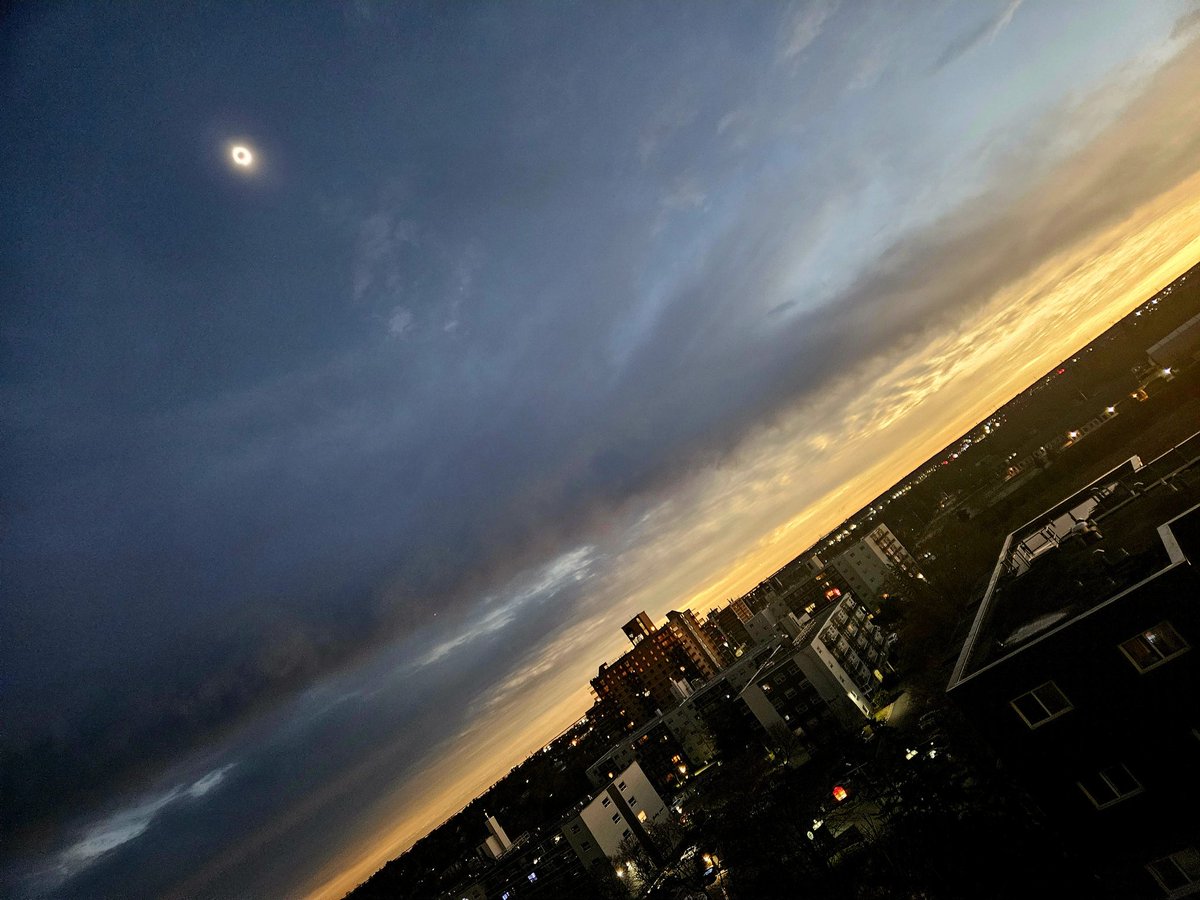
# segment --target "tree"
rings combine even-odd
[[[803,737],[781,722],[774,725],[768,730],[769,737],[776,750],[782,757],[782,765],[788,765],[793,758],[806,751],[807,745]]]

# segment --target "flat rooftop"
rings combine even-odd
[[[1145,466],[1135,456],[1009,534],[951,678],[950,689],[985,668],[1009,656],[1116,597],[1174,563],[1182,555],[1200,563],[1200,432]],[[1166,538],[1159,528],[1171,522]]]

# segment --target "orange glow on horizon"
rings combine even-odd
[[[575,626],[543,655],[549,661],[565,656],[549,677],[490,708],[454,741],[431,753],[426,768],[388,798],[387,809],[349,838],[347,848],[310,880],[304,896],[318,900],[341,897],[454,813],[587,709],[586,674],[622,643],[618,624],[633,611],[689,607],[700,613],[748,590],[953,440],[977,424],[1066,356],[1090,341],[1200,259],[1200,175],[1193,175],[1113,226],[1061,252],[995,293],[969,323],[950,336],[933,336],[878,374],[872,384],[846,383],[851,426],[839,439],[830,465],[850,473],[836,487],[814,498],[803,495],[803,479],[792,479],[811,455],[835,446],[829,438],[811,433],[805,412],[746,441],[738,462],[698,476],[688,500],[699,514],[666,529],[631,562],[626,584],[611,587],[621,604]],[[917,358],[935,371],[923,381],[907,374]],[[870,403],[884,392],[888,415],[872,419]],[[663,558],[678,559],[678,567],[662,567]],[[639,564],[658,580],[643,580]],[[897,394],[895,384],[910,386]]]

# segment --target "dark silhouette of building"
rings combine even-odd
[[[670,611],[663,627],[656,627],[644,612],[624,626],[624,630],[633,644],[632,648],[611,664],[602,664],[590,684],[597,699],[593,714],[615,735],[630,732],[651,719],[663,710],[673,708],[688,694],[690,684],[707,682],[722,668],[723,662],[717,646],[703,630],[691,611]]]
[[[1200,438],[1194,438],[1145,467],[1134,457],[1009,535],[947,690],[1066,838],[1073,856],[1090,873],[1100,897],[1178,897],[1200,892],[1200,804],[1200,654],[1193,652],[1200,637]]]

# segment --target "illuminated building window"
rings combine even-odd
[[[1187,651],[1190,647],[1168,622],[1163,622],[1118,645],[1122,653],[1140,672],[1146,672]]]
[[[1195,891],[1200,882],[1200,851],[1193,847],[1189,847],[1149,863],[1147,868],[1163,890],[1171,897],[1184,896]]]
[[[1086,779],[1077,783],[1079,787],[1097,809],[1103,809],[1142,792],[1143,787],[1125,765],[1119,764],[1100,771]]]
[[[1043,725],[1073,709],[1071,703],[1052,680],[1012,700],[1010,704],[1031,730]]]
[[[648,816],[644,809],[638,812],[637,815],[638,821],[643,823],[647,820]]]

